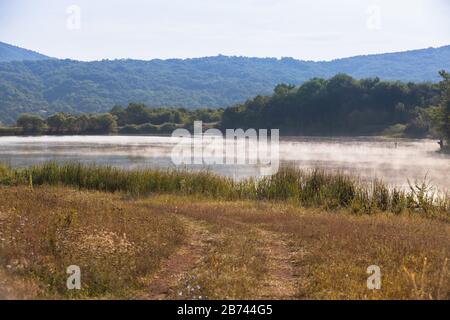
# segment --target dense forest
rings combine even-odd
[[[242,104],[226,109],[223,115],[221,123],[223,127],[233,127],[248,128],[252,127],[275,128],[282,128],[283,134],[302,135],[371,135],[385,132],[389,134],[402,134],[415,137],[423,137],[431,133],[434,106],[438,106],[440,99],[440,92],[438,84],[424,83],[420,84],[382,81],[378,78],[357,80],[345,74],[340,74],[328,80],[317,78],[311,80],[298,87],[287,85],[277,85],[272,96],[258,96]]]
[[[358,79],[377,76],[384,80],[398,80],[409,82],[437,81],[439,78],[436,71],[445,68],[450,69],[450,46],[435,49],[431,48],[398,53],[354,57],[326,62],[303,61],[290,58],[254,58],[221,56],[181,60],[181,59],[142,61],[134,60],[124,60],[85,62],[51,59],[36,61],[17,61],[0,63],[0,123],[12,125],[21,113],[31,113],[46,117],[58,112],[73,114],[88,113],[106,113],[115,105],[126,105],[130,102],[141,102],[151,107],[198,108],[217,108],[230,106],[257,95],[269,95],[277,84],[284,83],[299,85],[312,78],[317,77],[329,78],[339,73],[346,73]]]
[[[114,106],[108,113],[74,115],[63,113],[54,114],[45,119],[38,115],[22,114],[18,119],[15,127],[3,128],[0,133],[7,134],[104,134],[116,133],[125,134],[169,134],[176,128],[191,128],[195,120],[202,120],[207,127],[225,128],[279,128],[282,135],[383,135],[398,137],[425,137],[430,136],[443,139],[442,147],[447,148],[450,134],[450,76],[442,70],[441,75],[443,80],[439,83],[409,83],[385,81],[375,78],[358,80],[344,74],[339,74],[329,79],[314,78],[297,87],[292,85],[281,84],[275,87],[273,94],[268,96],[258,96],[244,103],[224,109],[150,108],[143,104],[131,103],[126,107]]]
[[[450,74],[444,71],[441,71],[440,74],[443,80],[441,81],[440,86],[442,94],[441,104],[438,107],[436,114],[438,132],[441,134],[442,139],[440,142],[442,150],[447,153],[450,153]]]

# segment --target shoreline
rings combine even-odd
[[[318,169],[306,170],[288,166],[281,168],[276,174],[258,179],[250,177],[239,181],[215,173],[202,170],[198,171],[142,168],[138,169],[126,169],[103,165],[85,164],[75,162],[63,164],[52,162],[46,162],[42,164],[21,168],[14,168],[0,165],[0,185],[10,186],[19,185],[27,185],[31,188],[41,185],[51,185],[73,187],[81,189],[115,193],[120,192],[135,197],[146,196],[152,194],[167,194],[197,196],[219,200],[248,200],[282,202],[294,204],[303,207],[314,207],[329,211],[344,209],[349,210],[356,214],[371,214],[381,212],[392,212],[398,214],[405,212],[421,213],[426,216],[432,214],[449,218],[450,200],[447,192],[442,195],[433,193],[429,194],[431,186],[425,182],[410,183],[410,190],[402,190],[396,187],[390,188],[389,185],[377,179],[372,179],[368,184],[364,183],[355,175]]]
[[[394,137],[387,135],[382,135],[378,134],[374,135],[294,135],[290,134],[284,135],[280,133],[280,138],[289,139],[308,138],[315,139],[323,138],[336,139],[345,138],[349,139],[356,138],[376,138],[388,140],[435,140],[439,141],[439,138],[434,137],[430,136],[424,137],[414,137],[410,136],[400,137]],[[110,134],[88,133],[90,134],[53,134],[49,133],[39,134],[0,134],[0,138],[5,137],[70,137],[85,136],[89,137],[92,136],[113,137],[117,136],[122,137],[122,136],[127,137],[171,137],[171,133],[159,133],[137,134],[120,133]]]

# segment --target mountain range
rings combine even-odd
[[[329,78],[339,73],[345,73],[357,78],[379,77],[384,80],[411,82],[438,81],[438,70],[445,69],[450,70],[450,46],[392,53],[359,56],[329,61],[304,61],[291,58],[260,58],[219,56],[188,59],[151,60],[147,61],[126,59],[85,62],[63,59],[54,59],[38,53],[6,44],[0,42],[0,122],[7,124],[13,123],[19,114],[27,112],[47,115],[57,112],[67,112],[71,113],[86,112],[96,113],[108,111],[115,105],[126,105],[131,102],[144,103],[152,107],[166,106],[192,108],[205,107],[216,108],[229,106],[260,94],[269,94],[278,83],[285,83],[297,85],[315,77]]]

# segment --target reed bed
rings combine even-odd
[[[154,193],[162,194],[195,195],[226,200],[256,200],[283,201],[306,207],[321,207],[328,210],[345,208],[356,214],[369,214],[386,211],[398,214],[404,212],[420,213],[429,216],[443,215],[447,218],[450,214],[450,199],[448,195],[433,193],[431,186],[424,182],[410,183],[409,190],[405,190],[388,186],[381,181],[375,180],[369,183],[362,183],[358,178],[337,172],[327,172],[321,169],[303,170],[285,166],[275,175],[259,179],[251,178],[238,181],[206,171],[193,172],[185,170],[125,169],[109,166],[87,165],[76,163],[59,164],[50,162],[26,168],[11,168],[7,166],[0,166],[0,184],[7,185],[59,185],[76,187],[82,189],[125,193],[135,196],[144,196]]]

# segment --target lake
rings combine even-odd
[[[378,137],[333,138],[321,137],[289,137],[280,139],[279,150],[281,165],[288,164],[303,168],[322,168],[357,175],[363,180],[379,178],[391,185],[406,187],[408,178],[412,181],[426,179],[442,191],[450,189],[450,157],[436,152],[440,149],[436,140],[390,139]],[[49,161],[65,162],[70,161],[103,164],[127,168],[147,167],[156,168],[176,168],[171,159],[171,152],[177,141],[171,137],[145,136],[41,136],[39,137],[0,137],[0,162],[16,167],[21,167]],[[220,174],[240,178],[259,175],[258,166],[251,165],[229,166],[221,165],[197,166],[186,168],[211,170]]]

